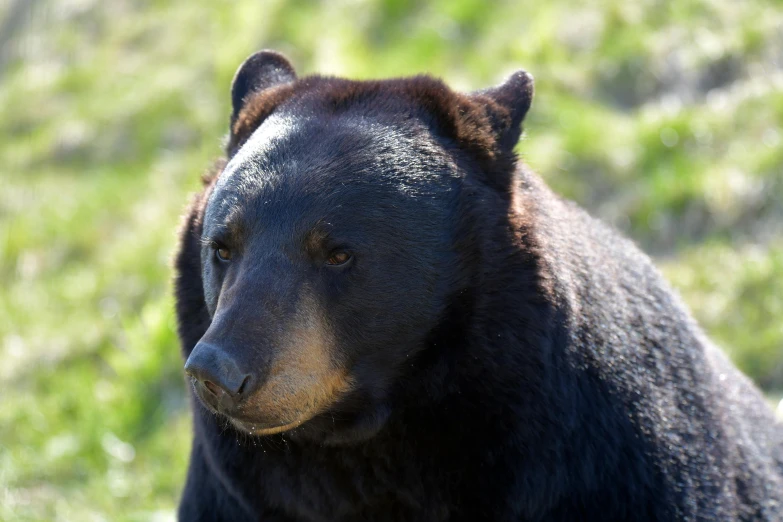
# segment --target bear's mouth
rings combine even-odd
[[[307,419],[306,417],[289,423],[277,425],[272,425],[261,423],[255,423],[247,421],[243,421],[235,418],[227,417],[233,426],[237,429],[248,434],[262,436],[267,435],[271,435],[285,432],[295,428],[303,424]]]
[[[214,413],[224,417],[238,430],[248,434],[261,436],[281,433],[296,428],[312,418],[316,414],[312,412],[306,412],[297,416],[296,420],[288,422],[264,422],[242,419],[240,415],[242,407],[228,406],[216,399],[214,395],[204,390],[204,386],[199,383],[194,381],[192,384],[197,396],[200,401],[206,408]]]

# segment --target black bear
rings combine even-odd
[[[298,77],[289,62],[276,52],[264,51],[251,56],[237,71],[231,90],[233,109],[226,157],[191,204],[176,260],[176,306],[186,372],[192,389],[195,433],[187,481],[179,510],[180,520],[345,521],[612,521],[783,520],[783,428],[757,389],[710,343],[644,253],[574,205],[557,197],[516,158],[514,149],[533,96],[533,77],[520,71],[495,88],[463,95],[430,76],[364,82],[321,76]]]

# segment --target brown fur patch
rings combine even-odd
[[[373,114],[394,114],[407,118],[418,118],[430,124],[434,131],[471,153],[483,166],[492,168],[496,159],[502,159],[503,154],[498,145],[497,136],[507,130],[512,124],[512,117],[508,110],[488,96],[480,94],[470,95],[455,92],[440,80],[427,76],[417,76],[412,78],[368,81],[355,81],[329,77],[309,76],[294,82],[273,87],[254,94],[246,102],[233,125],[227,151],[232,156],[267,117],[288,100],[306,98],[316,104],[314,108],[333,114],[352,109]]]
[[[219,158],[213,162],[212,166],[203,173],[201,177],[202,183],[205,187],[211,185],[219,176],[225,168],[228,160],[225,158]]]
[[[255,93],[248,98],[232,126],[230,139],[227,149],[229,156],[233,155],[258,127],[276,108],[293,94],[298,82],[278,85]]]
[[[281,340],[266,381],[260,389],[248,399],[243,408],[247,415],[252,417],[260,412],[265,416],[279,419],[285,422],[303,422],[326,410],[353,388],[353,381],[348,370],[336,355],[336,341],[331,330],[323,319],[323,314],[312,297],[304,292],[301,298],[296,316],[286,328],[285,339]]]

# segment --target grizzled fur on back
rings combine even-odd
[[[189,358],[206,339],[238,357],[264,352],[262,382],[290,368],[271,364],[276,355],[291,350],[290,337],[302,338],[301,323],[308,318],[331,343],[305,343],[312,351],[325,350],[342,372],[346,393],[319,387],[326,407],[290,430],[258,436],[241,428],[231,412],[206,404],[193,392],[194,437],[188,477],[178,513],[182,520],[378,521],[783,520],[783,428],[752,384],[712,345],[648,259],[632,243],[551,192],[536,175],[516,160],[513,150],[532,97],[532,78],[519,72],[500,87],[463,95],[428,77],[365,82],[319,77],[297,78],[290,64],[277,53],[263,52],[252,56],[238,71],[232,91],[233,112],[227,155],[192,203],[184,223],[176,263],[177,317],[184,358]],[[323,212],[334,229],[360,227],[378,238],[363,238],[381,258],[357,247],[355,266],[318,268],[296,254],[298,224],[316,222]],[[221,225],[220,204],[252,222],[232,261],[238,274],[216,282],[206,234]],[[394,303],[377,315],[360,315],[375,302]],[[311,377],[287,380],[292,397]],[[221,296],[210,313],[204,288]],[[249,398],[264,413],[280,405]],[[214,334],[233,309],[232,326]],[[285,302],[306,294],[308,306]]]

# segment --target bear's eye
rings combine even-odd
[[[217,243],[213,242],[212,247],[215,252],[215,257],[220,261],[225,262],[230,261],[232,256],[231,251],[227,248]]]
[[[329,258],[327,259],[326,264],[332,266],[336,266],[343,265],[350,261],[352,257],[348,252],[338,251],[331,254]]]

